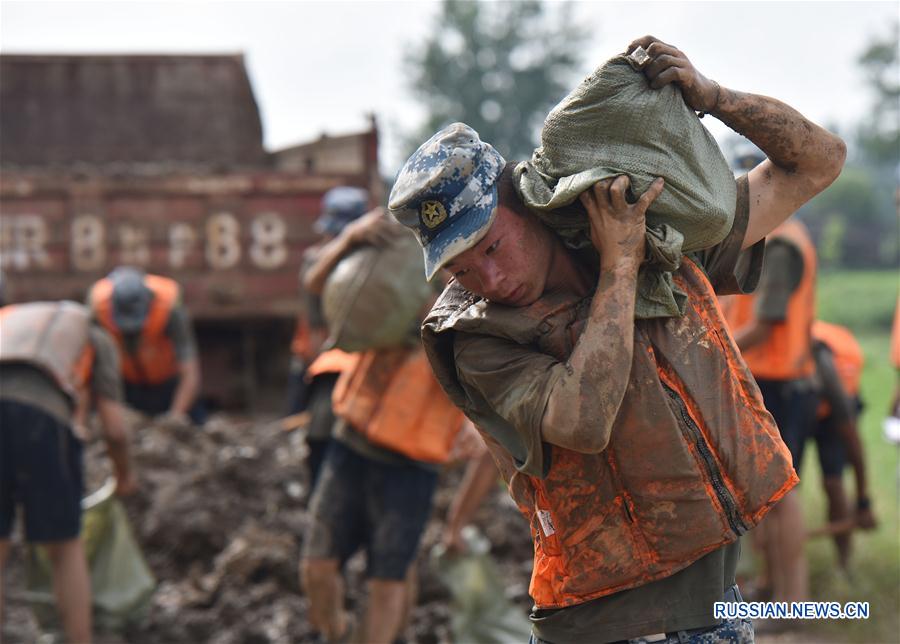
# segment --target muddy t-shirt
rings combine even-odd
[[[712,602],[722,601],[724,591],[735,583],[735,572],[740,554],[740,540],[705,555],[688,567],[664,579],[567,608],[554,610],[533,610],[530,617],[535,635],[553,644],[581,644],[587,642],[612,642],[639,636],[694,629],[718,623],[712,616]]]
[[[66,425],[70,424],[73,409],[70,398],[63,392],[50,375],[33,366],[24,364],[4,364],[0,374],[0,398],[27,404],[38,408]],[[114,342],[107,332],[97,325],[92,324],[88,334],[95,352],[91,375],[90,389],[93,397],[101,397],[116,401],[122,401],[122,388],[117,350]]]
[[[641,636],[710,626],[717,623],[712,614],[713,603],[721,600],[726,589],[734,584],[734,575],[740,548],[737,541],[710,553],[669,577],[634,588],[565,608],[533,611],[531,618],[535,635],[553,644],[614,641]],[[537,373],[546,373],[556,359],[525,346],[511,348],[510,343],[487,336],[457,333],[454,346],[455,360],[459,379],[480,393],[489,405],[517,431],[517,436],[496,437],[503,446],[522,455],[516,459],[519,470],[535,476],[545,476],[551,447],[542,441],[540,425],[554,379],[528,376]],[[738,205],[732,230],[719,245],[692,255],[718,292],[742,292],[744,285],[756,285],[764,256],[761,242],[745,252],[740,252],[748,222],[747,179],[738,180]],[[648,404],[668,404],[665,400],[647,400]],[[588,310],[592,295],[585,298],[584,312]]]

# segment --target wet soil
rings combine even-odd
[[[297,569],[307,515],[308,484],[304,465],[305,447],[302,430],[284,431],[277,419],[219,416],[200,429],[138,422],[132,448],[140,480],[140,491],[124,501],[136,537],[158,584],[146,615],[120,632],[99,635],[99,642],[141,644],[180,642],[212,642],[218,644],[318,641],[307,619],[307,601],[299,586]],[[449,622],[450,599],[427,555],[439,538],[446,511],[463,471],[459,466],[443,472],[432,517],[425,532],[418,567],[420,586],[418,603],[403,637],[408,641],[427,644],[451,641]],[[528,528],[500,485],[476,515],[476,525],[489,537],[510,598],[525,613],[530,606],[527,593],[532,551]],[[23,556],[21,545],[15,544],[6,587],[8,600],[3,642],[53,642],[38,625],[23,596]],[[347,606],[359,612],[364,598],[364,560],[361,554],[347,563]],[[85,450],[89,490],[98,488],[109,474],[102,441],[94,440]]]

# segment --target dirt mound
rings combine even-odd
[[[148,423],[138,424],[132,449],[140,483],[140,492],[124,501],[137,539],[159,584],[146,615],[119,634],[109,634],[100,641],[135,643],[182,642],[247,643],[317,641],[306,617],[308,604],[299,587],[297,569],[306,516],[308,488],[304,460],[306,451],[302,431],[284,432],[276,419],[250,419],[234,417],[215,417],[202,429]],[[409,642],[449,642],[449,596],[430,565],[427,554],[440,537],[442,521],[462,472],[459,466],[444,472],[435,500],[435,511],[425,533],[419,562],[420,596],[405,637]],[[528,610],[527,585],[531,564],[531,544],[527,526],[500,487],[479,512],[476,523],[491,539],[512,599]],[[109,473],[103,441],[94,441],[86,452],[89,490],[98,487]],[[347,563],[348,607],[360,608],[364,590],[364,560],[359,555]],[[12,608],[22,609],[22,603],[13,596]]]

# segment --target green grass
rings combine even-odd
[[[881,426],[898,377],[888,362],[889,333],[870,332],[857,334],[866,355],[866,364],[861,387],[866,406],[860,425],[870,482],[870,491],[879,525],[874,532],[854,532],[850,579],[844,576],[837,570],[833,545],[830,539],[817,539],[807,543],[812,599],[824,601],[869,601],[872,616],[867,620],[822,621],[814,624],[812,630],[835,642],[897,642],[900,631],[900,529],[898,521],[898,447],[887,443],[883,438]],[[802,493],[807,526],[818,526],[825,522],[825,497],[821,487],[821,478],[814,450],[807,449],[803,466]],[[855,493],[851,471],[849,467],[845,477],[845,487],[851,496]]]
[[[829,538],[808,540],[806,549],[809,563],[811,598],[818,601],[869,601],[871,614],[869,620],[828,620],[808,623],[806,632],[819,640],[831,642],[899,642],[900,635],[900,525],[898,521],[898,497],[900,490],[898,475],[898,447],[885,442],[882,432],[882,424],[899,377],[888,360],[891,323],[897,299],[898,275],[896,271],[841,271],[821,274],[818,286],[818,314],[821,319],[847,326],[855,333],[863,348],[866,360],[861,386],[862,396],[866,404],[860,425],[869,476],[870,493],[879,524],[875,531],[854,533],[850,577],[845,576],[838,570],[833,544]],[[826,520],[824,494],[814,445],[808,445],[805,453],[801,488],[807,527],[821,526]],[[852,470],[848,467],[845,478],[845,485],[851,499],[856,498]]]
[[[900,272],[889,271],[832,271],[820,273],[818,284],[818,317],[823,320],[847,326],[856,334],[884,334],[889,335],[900,283]]]

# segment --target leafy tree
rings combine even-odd
[[[804,206],[799,213],[808,224],[813,235],[818,241],[818,247],[823,265],[853,267],[871,267],[896,265],[897,245],[895,222],[884,214],[891,213],[891,195],[886,184],[880,181],[877,174],[864,166],[848,164],[838,179],[827,189]]]
[[[869,117],[862,122],[859,131],[859,145],[865,159],[870,163],[877,165],[886,165],[895,168],[900,161],[900,55],[897,50],[900,46],[900,23],[895,22],[892,26],[890,33],[880,39],[875,39],[859,58],[859,63],[867,78],[868,83],[874,94],[874,100]]]
[[[509,159],[529,158],[537,142],[539,129],[549,109],[572,89],[575,69],[580,61],[580,50],[587,33],[572,23],[570,4],[554,4],[552,10],[537,0],[514,2],[486,2],[467,0],[445,0],[428,38],[413,48],[406,61],[414,94],[427,106],[429,116],[422,128],[413,134],[416,145],[442,127],[454,121],[465,121]]]

